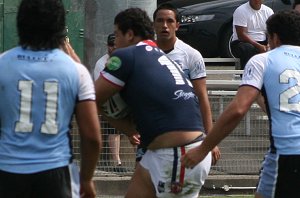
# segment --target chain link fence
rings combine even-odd
[[[222,157],[215,166],[212,166],[210,175],[258,175],[263,157],[269,146],[268,131],[269,129],[267,116],[263,113],[257,104],[253,104],[250,110],[237,127],[227,138],[220,143],[219,147],[222,153]],[[135,165],[135,147],[130,144],[126,136],[121,134],[120,137],[120,155],[122,166],[117,168],[113,162],[111,149],[108,143],[108,135],[118,133],[106,121],[101,119],[103,145],[102,152],[99,156],[99,160],[97,166],[97,170],[94,176],[103,176],[107,177],[112,176],[129,176],[133,173]],[[218,117],[223,111],[234,96],[236,92],[234,91],[210,91],[209,95],[213,116],[213,120],[216,121]],[[72,132],[74,157],[79,163],[80,157],[80,149],[79,138],[76,123],[75,122]]]

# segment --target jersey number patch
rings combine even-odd
[[[280,83],[284,84],[288,84],[290,80],[290,79],[294,79],[298,82],[294,86],[290,87],[280,94],[280,111],[284,111],[286,112],[291,111],[295,111],[300,112],[300,103],[298,102],[293,102],[295,103],[290,102],[291,99],[296,96],[300,94],[300,84],[299,86],[300,80],[300,72],[292,70],[285,70],[280,76]]]
[[[24,80],[19,82],[18,88],[21,94],[20,100],[20,116],[19,121],[16,122],[15,129],[16,132],[33,132],[33,123],[31,122],[32,104],[32,92],[35,90],[32,90],[33,85],[33,81],[26,81]],[[44,82],[44,91],[46,95],[46,102],[45,121],[41,127],[41,133],[50,134],[58,134],[58,125],[56,119],[57,114],[58,92],[58,82]]]
[[[165,56],[161,56],[158,60],[161,65],[165,65],[169,70],[173,77],[175,81],[176,85],[183,85],[187,83],[190,87],[193,87],[192,84],[188,78],[184,78],[183,76],[185,75],[181,68],[179,64],[174,61],[172,61]]]

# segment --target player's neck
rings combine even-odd
[[[166,40],[162,39],[158,39],[157,42],[158,47],[166,53],[168,53],[174,49],[174,47],[176,40],[176,36],[174,39]]]

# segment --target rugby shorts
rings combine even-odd
[[[160,198],[165,197],[173,197],[173,196],[185,198],[195,198],[199,196],[200,189],[203,185],[205,180],[208,176],[210,170],[211,164],[211,153],[208,154],[204,160],[192,169],[187,169],[180,163],[180,159],[187,151],[200,145],[203,141],[200,141],[180,147],[168,148],[159,149],[155,150],[148,150],[141,159],[140,163],[144,168],[148,170],[151,176],[151,179],[156,191],[156,196]]]
[[[70,164],[70,165],[40,172],[27,174],[11,173],[0,170],[0,197],[4,197],[25,198],[79,198],[80,196],[79,172],[77,166],[74,164]]]
[[[260,174],[260,176],[257,188],[257,192],[265,198],[300,197],[300,155],[281,155],[274,153],[268,152],[265,157]]]

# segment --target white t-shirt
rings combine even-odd
[[[258,41],[265,41],[266,39],[266,22],[269,17],[274,13],[272,9],[262,4],[260,9],[256,10],[251,7],[249,2],[243,4],[236,9],[233,15],[233,37],[232,41],[237,40],[238,40],[238,36],[237,35],[235,26],[238,26],[247,27],[247,35],[251,37],[253,40]]]
[[[191,80],[206,77],[205,64],[202,56],[199,51],[198,51],[190,46],[179,39],[177,38],[176,43],[175,41],[174,49],[166,55],[172,60],[179,64],[186,76]]]
[[[96,80],[97,80],[100,75],[100,72],[104,70],[105,66],[106,63],[109,57],[109,56],[110,55],[106,54],[104,55],[96,62],[95,67],[93,73],[93,79]]]

